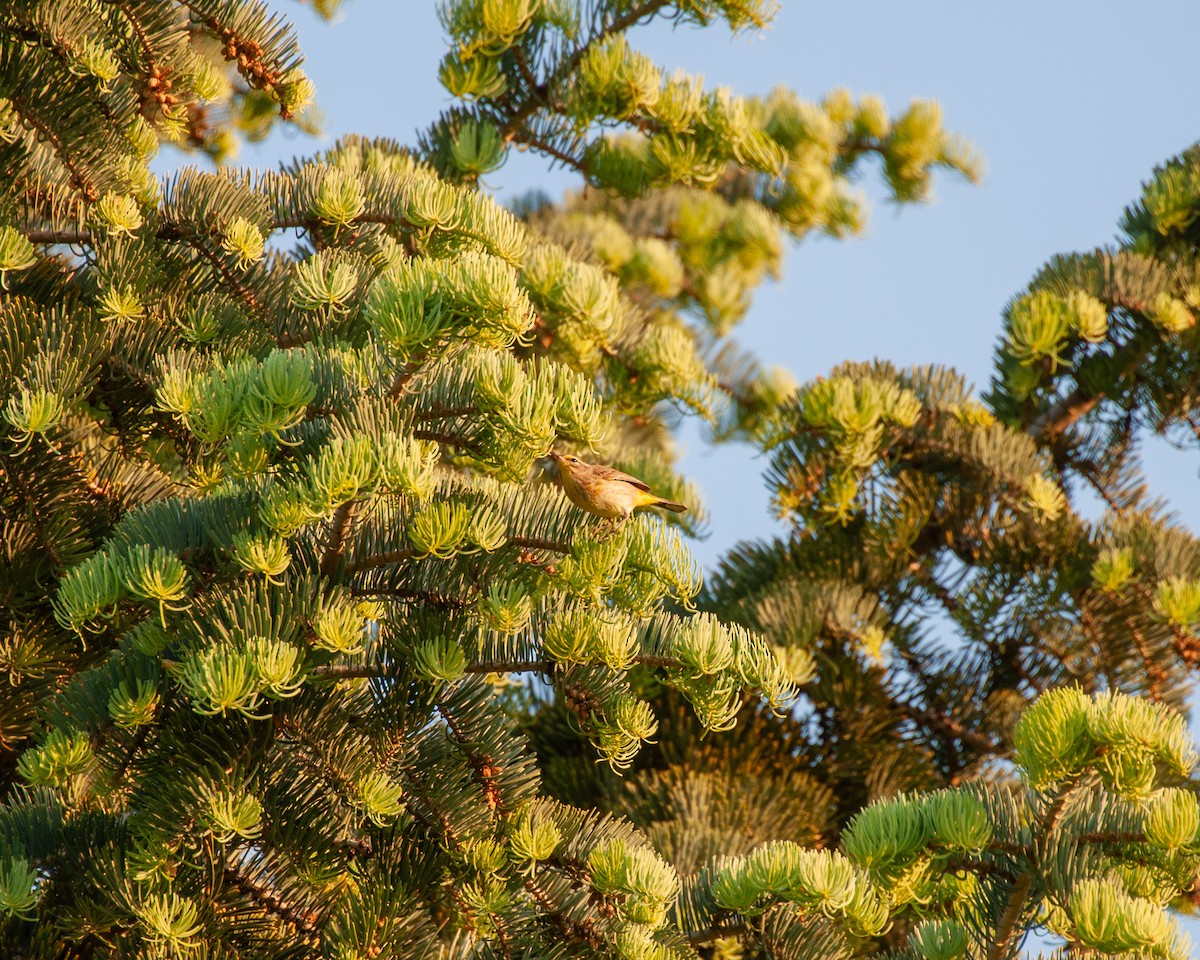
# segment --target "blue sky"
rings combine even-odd
[[[1012,2],[999,6],[928,0],[920,4],[786,2],[768,32],[733,36],[721,26],[705,30],[659,24],[633,33],[632,42],[668,69],[681,66],[740,93],[763,93],[782,83],[815,100],[834,87],[883,94],[893,112],[916,96],[940,100],[949,126],[971,138],[987,159],[987,174],[979,187],[948,176],[939,180],[933,203],[900,209],[881,199],[876,170],[869,170],[862,186],[875,201],[866,236],[846,241],[810,240],[791,249],[782,281],[762,290],[736,339],[804,381],[847,359],[887,358],[899,364],[951,364],[982,389],[987,384],[1001,309],[1052,253],[1093,248],[1112,239],[1119,216],[1153,166],[1200,138],[1200,101],[1190,39],[1200,35],[1200,5],[1182,2]],[[321,141],[284,134],[244,149],[239,161],[261,167],[314,151],[346,131],[410,142],[450,100],[435,78],[445,46],[433,1],[349,0],[337,23],[327,25],[296,4],[277,4],[297,25],[327,123]],[[695,548],[709,567],[738,539],[766,536],[782,528],[769,516],[762,461],[744,446],[708,448],[687,430],[683,470],[699,483],[712,514],[711,536]],[[1200,506],[1193,503],[1198,460],[1193,450],[1177,454],[1159,443],[1148,458],[1155,486],[1193,527],[1200,527]],[[574,177],[534,156],[518,155],[488,181],[501,200],[536,186],[554,193],[575,185]]]

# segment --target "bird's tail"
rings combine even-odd
[[[663,499],[660,499],[652,505],[663,508],[678,513],[684,512],[688,509],[685,505],[675,502]]]

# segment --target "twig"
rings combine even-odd
[[[522,104],[510,113],[507,121],[500,132],[506,142],[512,142],[527,120],[540,107],[547,104],[549,92],[577,66],[593,45],[615,34],[633,27],[640,20],[652,16],[668,5],[669,0],[649,0],[649,2],[634,6],[605,26],[568,55],[543,82],[535,86]]]
[[[337,572],[339,562],[344,555],[345,541],[350,529],[357,507],[357,501],[352,500],[338,507],[333,516],[328,541],[319,566],[319,572],[323,577],[330,578]]]
[[[1017,923],[1032,887],[1034,873],[1031,867],[1019,877],[1013,887],[996,927],[996,935],[987,952],[987,960],[1003,960]],[[1053,830],[1069,797],[1079,785],[1081,779],[1077,777],[1067,782],[1060,794],[1047,812],[1041,831],[1043,838],[1048,837]],[[1030,845],[1030,850],[1036,851],[1039,845],[1035,843]]]
[[[561,666],[557,661],[545,659],[531,661],[511,660],[501,660],[485,661],[469,664],[464,668],[464,672],[470,674],[549,673]],[[375,664],[331,664],[313,668],[310,675],[324,679],[363,679],[386,678],[394,675],[394,668]],[[683,669],[685,664],[674,658],[655,655],[638,655],[632,659],[633,664],[670,669]]]
[[[1108,395],[1102,390],[1093,391],[1078,383],[1072,391],[1054,403],[1028,425],[1025,432],[1036,441],[1049,441],[1058,436],[1097,406]],[[1121,350],[1128,351],[1124,361],[1116,370],[1115,379],[1120,379],[1140,365],[1150,348],[1149,342],[1139,342],[1135,340],[1126,344]],[[1144,311],[1144,305],[1126,305]]]
[[[345,573],[349,575],[382,566],[415,558],[418,552],[409,547],[361,558],[345,565]],[[570,544],[545,539],[522,537],[511,537],[507,545],[532,550],[541,550],[565,554],[571,551]]]
[[[901,713],[913,720],[963,743],[979,753],[987,755],[995,754],[1001,749],[1001,745],[978,733],[967,728],[963,724],[937,712],[927,710],[908,703],[898,702],[897,705]]]

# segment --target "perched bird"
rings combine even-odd
[[[616,523],[624,522],[639,506],[654,506],[677,512],[685,511],[687,506],[660,497],[653,493],[645,482],[608,466],[588,464],[577,457],[551,452],[548,457],[555,462],[563,491],[575,505],[588,512]]]

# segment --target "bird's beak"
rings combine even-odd
[[[552,450],[545,456],[550,460],[556,463],[561,460],[561,455],[556,452]]]

